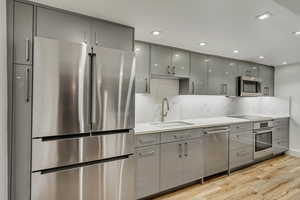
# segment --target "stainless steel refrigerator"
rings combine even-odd
[[[128,52],[98,47],[90,47],[89,45],[36,37],[34,43],[33,92],[32,161],[32,200],[135,200],[135,179],[134,136],[133,132],[135,117],[134,95],[135,61],[133,52]]]

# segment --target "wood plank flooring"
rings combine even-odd
[[[232,173],[230,176],[224,176],[212,179],[204,183],[203,185],[197,184],[158,198],[155,200],[300,200],[300,158],[292,157],[293,156],[284,155],[249,167]]]

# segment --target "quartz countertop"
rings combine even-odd
[[[216,126],[226,126],[228,125],[241,123],[252,122],[251,120],[242,119],[230,117],[210,117],[206,118],[198,118],[194,119],[176,120],[175,122],[181,121],[179,122],[191,123],[187,125],[179,125],[175,126],[163,127],[156,125],[153,123],[140,123],[136,124],[135,130],[135,134],[138,135],[143,134],[156,133],[172,131],[189,129],[200,128],[204,128]],[[265,117],[269,117],[273,119],[277,119],[288,118],[290,117],[287,115],[255,115],[258,116]],[[173,121],[169,121],[167,122],[171,122]]]

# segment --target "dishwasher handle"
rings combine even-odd
[[[216,131],[212,130],[208,130],[203,133],[206,134],[228,134],[230,130],[228,129],[224,130],[214,130]]]

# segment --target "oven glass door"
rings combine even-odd
[[[256,81],[243,80],[243,92],[246,93],[260,93],[260,83]]]
[[[256,133],[255,136],[255,152],[257,152],[262,151],[267,149],[272,148],[272,132],[271,130],[267,132],[265,131],[262,133]]]

